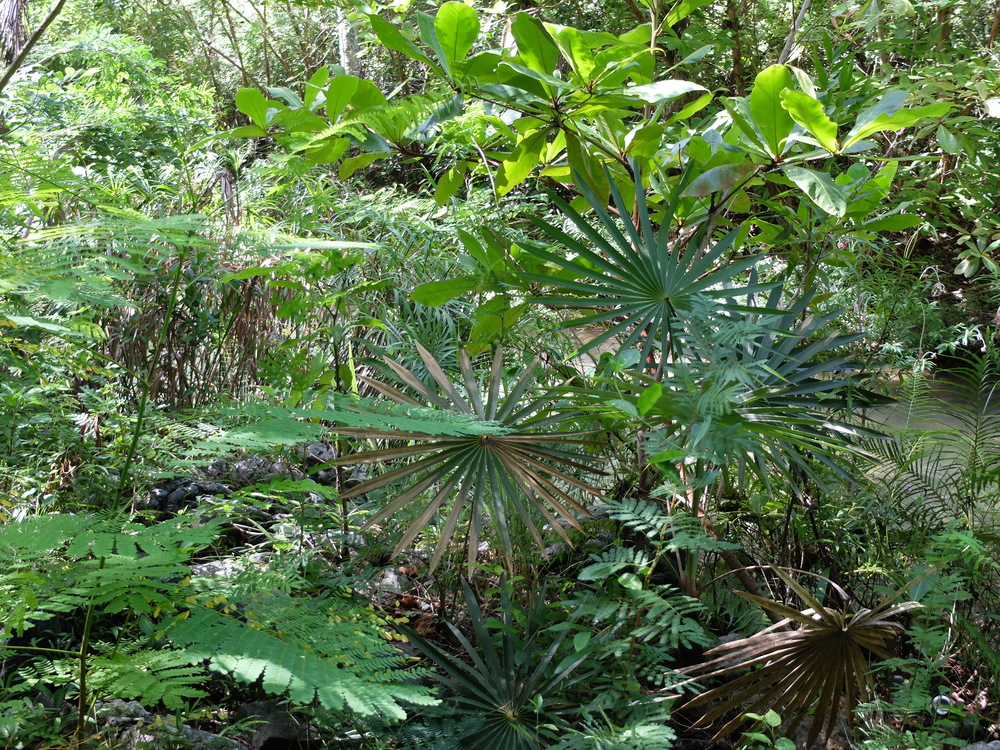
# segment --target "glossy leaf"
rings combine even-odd
[[[847,197],[843,189],[837,185],[829,174],[801,167],[783,167],[783,172],[793,182],[822,210],[834,216],[843,216],[847,210]]]
[[[776,160],[784,151],[785,141],[792,131],[794,122],[790,114],[782,105],[781,95],[784,90],[792,88],[794,84],[793,78],[785,65],[774,65],[757,74],[749,100],[749,108],[754,124],[761,134],[770,156]]]
[[[435,17],[434,24],[438,41],[443,52],[450,64],[464,59],[471,50],[478,37],[480,30],[480,23],[475,10],[463,2],[448,2],[441,6]]]
[[[415,287],[409,298],[414,301],[431,307],[441,305],[466,293],[475,289],[478,283],[476,279],[459,277],[452,279],[425,283]]]
[[[782,105],[789,113],[794,121],[800,125],[813,135],[823,148],[832,153],[836,153],[839,148],[837,137],[838,126],[826,115],[822,103],[802,92],[791,89],[787,89],[781,93]]]
[[[283,106],[276,103],[269,102],[260,91],[254,88],[242,88],[235,94],[235,103],[238,110],[249,117],[254,124],[262,129],[266,129],[268,125],[268,110],[272,105]]]
[[[698,91],[707,91],[704,86],[688,81],[668,79],[625,89],[625,93],[639,98],[651,104],[658,104],[676,99],[686,94]]]
[[[944,116],[954,108],[952,104],[944,102],[906,109],[889,114],[884,112],[867,121],[864,116],[860,117],[855,126],[846,137],[844,143],[845,147],[859,142],[876,133],[895,131],[912,126],[922,119],[927,118],[939,118]]]
[[[536,18],[526,13],[518,13],[511,25],[511,31],[517,43],[518,56],[527,67],[539,72],[549,74],[553,73],[559,60],[559,49],[540,21]]]

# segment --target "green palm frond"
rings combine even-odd
[[[1000,393],[996,385],[998,368],[997,353],[991,351],[972,357],[964,365],[953,368],[937,379],[932,388],[923,375],[913,377],[902,404],[909,419],[936,422],[938,429],[906,429],[898,431],[893,442],[869,446],[882,461],[871,473],[872,479],[898,497],[902,503],[942,526],[957,515],[964,515],[971,526],[976,526],[1000,484],[1000,413],[996,410]]]
[[[342,496],[355,497],[401,481],[409,485],[369,519],[365,528],[373,528],[412,503],[427,502],[416,518],[404,532],[393,554],[409,546],[439,512],[449,509],[431,560],[431,569],[436,567],[453,541],[463,519],[467,524],[468,565],[475,561],[480,541],[482,518],[490,518],[508,565],[514,562],[511,522],[520,521],[543,551],[545,546],[537,516],[569,543],[564,524],[580,529],[578,517],[589,512],[569,491],[598,495],[601,490],[578,478],[577,473],[599,473],[575,451],[586,442],[580,434],[549,431],[567,416],[556,411],[550,398],[531,396],[538,359],[527,366],[513,382],[504,382],[502,350],[497,349],[487,383],[477,382],[468,353],[459,351],[461,383],[453,383],[436,360],[419,343],[416,348],[436,387],[428,386],[396,361],[385,360],[401,385],[417,395],[415,399],[393,385],[368,378],[365,382],[384,396],[400,404],[421,405],[419,398],[433,407],[501,428],[492,434],[457,436],[437,435],[388,430],[357,430],[344,432],[361,437],[403,441],[402,445],[372,450],[343,458],[342,463],[361,464],[406,461],[402,466],[361,483]]]
[[[848,613],[823,606],[815,597],[781,570],[771,568],[808,607],[801,611],[775,601],[741,592],[736,593],[785,619],[752,637],[719,646],[707,653],[715,659],[683,671],[696,677],[686,683],[728,676],[731,681],[701,694],[686,704],[686,709],[715,703],[695,724],[709,724],[734,710],[739,714],[716,733],[716,737],[727,735],[739,727],[746,713],[759,713],[773,706],[783,717],[792,721],[791,733],[812,710],[812,719],[807,740],[810,747],[824,730],[828,736],[839,716],[842,701],[850,708],[873,695],[875,686],[868,660],[868,653],[882,659],[890,658],[895,639],[904,628],[892,619],[922,605],[913,601],[895,603],[919,578],[879,603],[875,608]],[[797,629],[786,629],[793,623],[800,625]]]
[[[722,264],[723,256],[733,248],[741,230],[736,228],[710,247],[704,228],[685,242],[671,236],[672,216],[680,190],[655,231],[647,210],[641,179],[636,178],[636,225],[631,210],[613,181],[609,188],[619,217],[613,217],[604,204],[581,180],[582,188],[599,222],[595,226],[555,195],[553,199],[589,244],[536,217],[531,220],[555,242],[575,254],[573,258],[529,245],[524,250],[540,260],[562,270],[559,275],[525,274],[528,280],[554,286],[562,293],[542,297],[539,301],[552,306],[590,309],[594,312],[572,320],[567,326],[609,324],[602,334],[586,344],[587,350],[610,340],[620,340],[622,350],[641,344],[640,362],[644,362],[656,345],[663,352],[675,353],[676,337],[683,331],[696,297],[722,300],[771,289],[774,284],[744,284],[737,279],[756,264],[758,257],[749,257]]]
[[[531,750],[540,747],[542,723],[563,722],[552,712],[557,694],[593,674],[576,671],[591,655],[591,648],[577,649],[574,654],[559,661],[554,661],[570,629],[562,626],[553,637],[552,616],[546,603],[544,590],[535,593],[533,607],[525,608],[513,605],[508,594],[508,586],[501,587],[500,629],[499,646],[495,642],[475,595],[467,581],[462,582],[469,617],[475,630],[478,648],[456,627],[448,624],[452,634],[464,652],[463,659],[449,653],[405,626],[399,627],[413,646],[448,675],[435,677],[453,693],[446,701],[462,712],[483,717],[484,721],[475,728],[475,734],[461,738],[474,743],[460,746],[496,750]],[[523,637],[514,622],[527,623]]]

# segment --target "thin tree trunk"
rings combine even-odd
[[[798,31],[811,4],[811,0],[802,0],[801,6],[787,37],[783,48],[777,61],[779,65],[787,62],[790,56]]]
[[[950,44],[951,23],[950,22],[950,9],[946,7],[942,7],[937,10],[936,21],[940,30],[937,45],[938,51],[947,51]]]
[[[998,34],[1000,34],[1000,3],[998,3],[997,9],[995,12],[990,31],[988,40],[986,44],[987,48],[992,48],[997,38]]]
[[[338,39],[339,63],[344,70],[345,74],[357,75],[357,65],[354,35],[350,22],[342,6],[337,8],[337,31]]]
[[[746,91],[741,34],[741,26],[738,15],[736,0],[727,0],[726,8],[727,16],[725,27],[731,34],[732,40],[732,77],[735,90],[738,96],[745,96]]]
[[[4,89],[16,72],[21,66],[31,50],[37,43],[44,32],[61,12],[67,0],[57,0],[43,21],[27,41],[22,46],[15,58],[11,61],[0,80],[0,92]]]

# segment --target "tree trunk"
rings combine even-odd
[[[0,45],[4,63],[8,65],[12,62],[24,44],[26,37],[26,32],[24,26],[24,0],[0,0]]]

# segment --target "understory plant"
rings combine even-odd
[[[0,526],[0,590],[4,604],[0,651],[4,674],[0,687],[0,709],[21,704],[39,693],[74,702],[76,738],[84,738],[95,700],[117,696],[182,713],[207,696],[213,673],[247,684],[258,684],[263,691],[303,706],[316,702],[327,710],[403,719],[405,704],[434,704],[427,689],[404,682],[404,660],[392,643],[387,621],[343,594],[315,592],[303,597],[294,579],[247,566],[234,580],[217,580],[192,568],[197,554],[218,540],[222,519],[199,522],[183,517],[146,526],[110,517],[61,514],[34,517]],[[18,722],[2,724],[16,734]]]
[[[716,731],[716,738],[730,733],[748,720],[746,714],[773,708],[792,722],[787,732],[792,733],[810,711],[812,715],[806,743],[810,747],[824,731],[828,738],[841,714],[842,702],[847,706],[847,719],[859,701],[866,701],[875,695],[875,682],[869,662],[869,652],[882,660],[892,657],[894,645],[904,626],[895,620],[907,612],[921,606],[919,602],[898,600],[919,581],[919,577],[870,608],[861,608],[854,612],[822,605],[816,597],[779,568],[771,569],[807,606],[800,611],[779,602],[739,591],[740,595],[782,618],[770,627],[749,637],[721,645],[706,653],[714,659],[683,671],[699,681],[720,677],[730,677],[723,685],[706,690],[685,704],[686,710],[707,704],[711,706],[697,722],[707,725],[739,708],[738,715]],[[801,627],[788,629],[793,622]]]
[[[572,696],[588,690],[584,683],[595,675],[588,631],[573,626],[573,617],[547,603],[545,588],[534,592],[529,606],[514,605],[506,580],[500,587],[499,618],[487,620],[467,579],[462,584],[467,613],[475,633],[475,646],[459,628],[449,623],[448,628],[464,653],[456,656],[405,625],[400,628],[411,644],[447,676],[435,676],[447,689],[442,707],[428,711],[425,726],[418,725],[408,732],[415,737],[423,735],[420,747],[462,747],[493,750],[537,750],[570,730],[569,717],[576,709]]]

